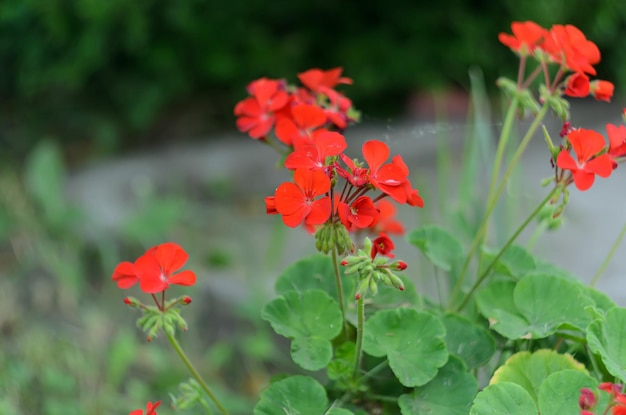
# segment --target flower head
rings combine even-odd
[[[127,262],[120,263],[115,269],[112,276],[112,280],[116,281],[119,288],[124,289],[130,288],[138,282],[142,291],[149,294],[152,294],[164,291],[172,284],[187,286],[195,285],[196,279],[195,272],[188,270],[177,272],[184,265],[188,258],[188,254],[177,244],[172,242],[168,242],[151,248],[133,263]]]
[[[276,189],[275,196],[275,208],[282,216],[284,222],[287,226],[295,227],[304,222],[308,225],[316,225],[324,223],[331,214],[331,203],[329,195],[318,199],[316,197],[326,194],[330,189],[331,184],[329,178],[324,172],[319,170],[297,169],[294,174],[294,183],[290,182],[286,182],[282,184]]]
[[[247,89],[251,96],[239,102],[234,109],[234,113],[238,118],[236,122],[237,128],[242,132],[247,132],[253,139],[260,139],[266,136],[274,125],[276,118],[275,113],[284,107],[289,102],[289,97],[285,89],[284,81],[273,80],[265,78],[262,78],[250,83]]]
[[[370,255],[372,259],[379,254],[385,256],[389,258],[394,258],[395,255],[391,252],[395,247],[393,242],[385,233],[380,233],[378,237],[373,240]]]
[[[513,36],[505,33],[500,33],[498,37],[501,43],[508,47],[515,52],[521,55],[531,55],[537,47],[539,43],[547,34],[547,30],[532,21],[526,21],[524,22],[513,22],[511,25]]]
[[[556,162],[557,166],[562,169],[571,171],[575,185],[579,190],[583,191],[589,189],[592,185],[596,175],[606,178],[610,175],[613,169],[613,164],[612,160],[608,154],[597,155],[605,149],[605,142],[602,135],[592,130],[580,129],[572,131],[567,137],[576,155],[576,159],[573,158],[568,151],[564,149],[558,154]]]

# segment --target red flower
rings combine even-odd
[[[583,98],[589,95],[590,89],[590,84],[589,79],[584,73],[578,72],[568,77],[566,85],[565,94],[572,97],[578,97]]]
[[[626,126],[622,125],[618,127],[612,124],[607,124],[606,127],[607,132],[609,141],[609,148],[608,153],[610,157],[614,160],[621,157],[626,156]],[[617,163],[614,161],[614,167],[617,167]]]
[[[312,131],[320,127],[326,123],[327,118],[324,110],[316,105],[310,104],[295,104],[291,109],[291,117],[282,118],[277,122],[276,129],[276,135],[280,141],[289,146],[294,145],[294,142],[298,140],[309,139]]]
[[[369,167],[368,179],[371,185],[388,195],[397,202],[402,204],[407,203],[412,206],[416,206],[423,207],[423,202],[416,189],[412,189],[408,176],[409,172],[408,168],[400,155],[395,155],[392,159],[392,163],[382,164],[389,158],[389,148],[385,143],[375,140],[365,142],[362,149],[364,158]]]
[[[613,162],[611,158],[608,154],[596,155],[600,152],[605,149],[605,142],[602,135],[592,130],[580,129],[571,132],[567,138],[572,147],[577,158],[576,161],[566,149],[562,150],[557,157],[557,166],[562,169],[571,171],[574,182],[577,188],[582,191],[589,189],[593,184],[596,174],[605,178],[609,176],[613,169]]]
[[[360,196],[350,205],[344,202],[339,202],[337,210],[341,221],[348,230],[352,230],[353,227],[361,229],[372,226],[377,222],[379,213],[370,197],[366,196]]]
[[[236,123],[238,129],[242,132],[247,132],[252,138],[259,139],[265,137],[274,125],[276,118],[274,113],[284,107],[288,102],[289,98],[284,86],[284,82],[262,78],[250,83],[248,87],[248,91],[252,96],[241,101],[235,106],[234,113],[238,118]]]
[[[372,246],[370,254],[371,258],[374,259],[376,255],[380,254],[381,255],[386,256],[393,259],[395,255],[391,252],[395,247],[393,242],[385,233],[380,233],[380,235],[372,241]]]
[[[367,178],[368,169],[364,168],[360,165],[357,165],[354,161],[344,154],[338,155],[347,167],[347,169],[345,169],[336,163],[335,167],[338,174],[349,182],[352,186],[359,187],[366,185],[369,181],[368,176]]]
[[[588,388],[583,388],[580,390],[579,403],[579,408],[584,410],[585,409],[591,409],[596,403],[597,399],[595,394]]]
[[[614,90],[614,86],[612,82],[601,80],[594,80],[590,85],[591,93],[596,100],[602,100],[610,103],[610,100],[613,95]]]
[[[570,70],[574,72],[584,72],[593,75],[597,74],[593,66],[600,62],[600,51],[594,43],[586,39],[585,35],[577,28],[572,25],[553,25],[541,46],[550,56],[552,60],[565,66]]]
[[[387,234],[397,234],[402,235],[405,231],[402,223],[395,218],[396,208],[394,204],[387,199],[381,199],[375,205],[379,212],[379,217],[378,222],[374,225],[373,230],[375,232],[381,232]]]
[[[341,77],[341,74],[344,68],[338,67],[325,71],[318,69],[311,69],[297,75],[302,84],[314,92],[322,92],[326,88],[332,89],[339,84],[352,84],[351,78]]]
[[[325,130],[318,130],[313,133],[312,139],[306,144],[299,144],[295,145],[295,151],[288,155],[284,164],[286,168],[293,169],[304,168],[314,170],[316,169],[321,170],[326,166],[326,158],[339,155],[347,148],[347,144],[343,135]]]
[[[524,22],[513,22],[511,25],[513,36],[505,33],[500,33],[498,37],[499,41],[512,50],[522,55],[528,55],[532,54],[534,50],[542,39],[546,36],[547,30],[532,21],[528,21]]]
[[[157,415],[156,411],[157,407],[161,404],[161,401],[158,401],[153,404],[149,401],[146,405],[146,410],[145,415]],[[144,415],[144,411],[142,409],[138,409],[133,411],[128,415]]]
[[[277,211],[282,214],[283,220],[286,225],[292,227],[296,227],[304,221],[306,225],[316,225],[324,223],[329,217],[331,213],[331,204],[330,197],[326,196],[316,200],[316,197],[327,193],[330,189],[331,184],[329,179],[324,172],[317,170],[313,171],[306,169],[297,169],[294,174],[294,183],[288,182],[282,184],[276,189],[275,196],[275,206]]]
[[[172,284],[187,286],[195,284],[196,276],[193,271],[187,270],[176,273],[184,264],[188,258],[188,254],[178,245],[172,242],[168,242],[149,249],[146,253],[137,259],[134,264],[127,262],[123,262],[118,265],[114,271],[112,279],[117,282],[119,288],[124,289],[130,288],[138,282],[142,291],[149,294],[152,294],[164,291]]]

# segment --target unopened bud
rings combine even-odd
[[[139,307],[141,306],[141,302],[137,299],[133,297],[128,297],[124,298],[123,302],[127,305],[134,308]]]
[[[396,261],[390,265],[390,268],[400,271],[402,271],[406,269],[407,268],[407,264],[403,261]]]
[[[184,296],[182,299],[182,303],[186,305],[190,304],[192,302],[192,298],[189,296]]]
[[[343,266],[344,266],[348,265],[348,261],[345,259],[343,259],[340,264]]]

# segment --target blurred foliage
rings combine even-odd
[[[71,145],[79,158],[143,144],[174,135],[190,136],[203,134],[215,127],[232,126],[232,106],[244,96],[245,83],[262,76],[292,78],[306,68],[344,66],[347,74],[355,80],[348,93],[369,116],[395,116],[412,91],[468,85],[467,69],[474,64],[482,67],[487,80],[512,71],[517,62],[496,40],[497,32],[508,31],[511,20],[534,20],[546,26],[556,23],[571,23],[580,27],[601,48],[604,58],[598,76],[626,86],[626,50],[622,46],[626,37],[626,2],[615,0],[526,1],[450,0],[445,2],[385,1],[273,1],[252,0],[227,2],[203,0],[159,1],[91,0],[5,0],[0,3],[0,144],[3,158],[22,158],[40,137],[50,136]],[[168,129],[178,124],[179,130]]]

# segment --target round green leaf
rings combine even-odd
[[[567,324],[584,331],[591,320],[584,307],[595,305],[594,301],[585,294],[578,283],[564,278],[545,274],[532,274],[519,280],[514,291],[514,299],[516,307],[529,322],[529,331],[534,338],[542,338],[554,333],[561,324]]]
[[[478,390],[477,380],[469,373],[461,360],[451,355],[448,361],[438,372],[435,378],[423,386],[414,389],[412,393],[400,395],[398,402],[402,415],[425,414],[450,415],[467,415]]]
[[[463,256],[463,247],[461,243],[457,238],[447,231],[440,227],[432,225],[428,225],[414,230],[407,235],[407,240],[412,244],[422,251],[423,254],[436,266],[448,272],[452,270],[455,265]]]
[[[522,278],[516,283],[509,281],[494,281],[478,292],[476,296],[476,302],[480,311],[489,321],[493,329],[509,339],[530,338],[544,338],[556,332],[558,328],[564,325],[584,330],[591,320],[589,314],[585,311],[585,307],[595,305],[594,301],[583,291],[578,283],[559,277],[534,273]]]
[[[319,290],[308,290],[301,292],[289,291],[282,296],[267,304],[264,308],[261,315],[264,320],[269,321],[276,333],[292,339],[291,354],[295,363],[308,370],[317,370],[326,366],[332,357],[332,346],[330,341],[340,333],[342,328],[342,317],[340,308],[336,301],[323,291]]]
[[[407,308],[379,311],[369,318],[365,324],[365,332],[363,342],[363,350],[370,355],[378,357],[387,356],[390,367],[395,375],[404,386],[422,386],[435,377],[438,368],[446,363],[448,356],[444,341],[445,329],[440,320],[431,314]]]
[[[275,292],[280,295],[290,291],[300,292],[313,289],[318,289],[327,293],[338,302],[337,288],[332,260],[328,255],[316,254],[297,261],[285,268],[278,278],[275,284]],[[344,304],[347,306],[354,304],[355,283],[356,279],[352,276],[346,277],[343,274],[343,267],[339,266],[344,294]]]
[[[275,415],[279,414],[300,415],[323,414],[328,405],[328,399],[324,387],[312,378],[305,376],[293,376],[271,384],[268,388],[261,393],[260,399],[253,411],[253,415]]]
[[[487,329],[474,323],[467,319],[458,315],[448,314],[441,319],[446,329],[446,335],[445,339],[448,352],[461,358],[465,363],[469,369],[474,369],[488,362],[495,352],[495,341]]]
[[[490,382],[491,384],[495,384],[503,382],[512,382],[524,388],[535,403],[538,402],[538,392],[542,383],[550,375],[557,372],[565,370],[575,370],[587,375],[587,371],[582,363],[578,362],[569,354],[560,354],[555,351],[547,349],[542,349],[533,353],[527,352],[519,352],[510,357],[505,364],[496,370]]]
[[[515,286],[515,282],[511,281],[493,281],[477,292],[475,298],[478,309],[488,320],[491,328],[505,337],[511,339],[517,339],[522,337],[527,334],[528,321],[518,312],[514,304],[513,297]]]
[[[478,393],[470,410],[470,415],[532,415],[538,413],[538,409],[527,391],[519,385],[507,382],[495,384],[490,385]]]
[[[580,411],[578,403],[581,388],[589,388],[594,389],[597,385],[597,381],[581,371],[575,370],[562,370],[548,376],[540,385],[538,399],[539,412],[543,415],[553,415],[576,414]]]
[[[608,372],[622,381],[626,383],[626,309],[617,307],[607,310],[605,320],[598,319],[592,322],[589,326],[587,332],[587,342],[592,352],[598,354],[601,358]]]
[[[512,245],[502,254],[495,264],[493,269],[497,273],[503,274],[518,279],[536,270],[535,260],[534,257],[523,248],[517,245]],[[499,251],[485,248],[483,250],[486,259],[485,263],[491,263]]]

